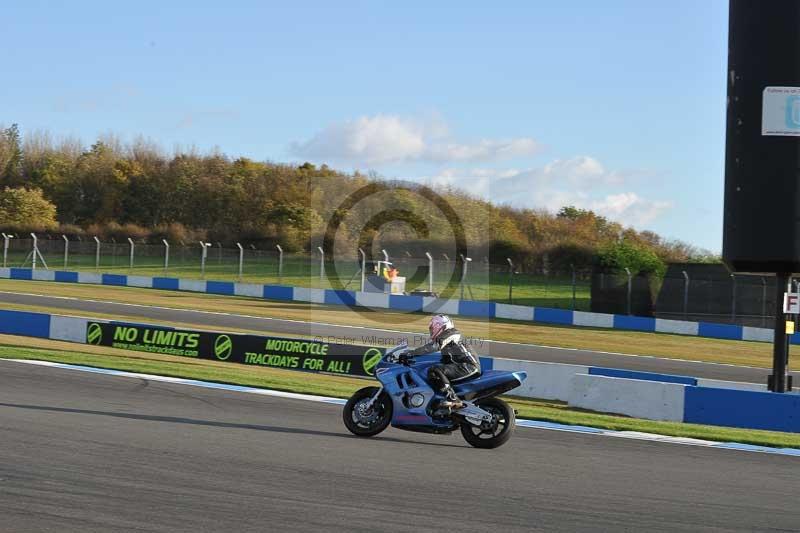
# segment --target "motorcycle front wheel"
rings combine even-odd
[[[477,406],[493,415],[493,421],[479,426],[474,426],[466,422],[462,422],[460,427],[462,435],[467,442],[474,447],[487,449],[496,448],[504,444],[511,438],[515,424],[515,413],[513,408],[505,402],[496,398],[489,398],[476,402]]]
[[[367,387],[359,390],[348,400],[343,409],[343,422],[350,432],[361,437],[370,437],[378,434],[387,428],[391,421],[392,415],[392,405],[391,400],[385,391],[380,394],[371,407],[367,406],[368,402],[378,391],[378,387]]]

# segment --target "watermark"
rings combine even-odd
[[[401,295],[416,289],[415,294],[422,297],[422,305],[409,305],[405,312],[396,313],[392,320],[405,323],[419,319],[411,314],[418,312],[435,313],[441,311],[449,299],[458,298],[457,290],[463,290],[462,270],[457,260],[465,261],[468,256],[467,236],[463,222],[457,211],[446,198],[429,187],[415,183],[399,181],[373,181],[350,194],[333,210],[324,233],[322,248],[330,258],[325,264],[325,276],[333,290],[352,290],[354,278],[360,274],[365,280],[363,292],[390,295]],[[409,240],[435,240],[439,249],[447,248],[453,256],[452,267],[448,272],[436,272],[439,281],[435,295],[429,291],[434,274],[430,268],[430,261],[417,264],[414,272],[402,272],[402,276],[391,277],[393,267],[376,247],[376,241],[382,229],[392,225],[401,226],[414,235]],[[359,301],[344,301],[351,309],[367,318],[371,318],[371,312],[384,307],[370,309],[367,297]],[[362,252],[356,276],[339,274],[344,261],[352,265],[352,259],[342,261],[341,257],[358,257]],[[447,280],[442,286],[442,273]]]
[[[336,335],[314,336],[311,341],[321,343],[329,343],[341,345],[362,346],[362,345],[377,346],[388,348],[400,345],[407,345],[410,347],[415,347],[424,345],[430,340],[428,336],[416,334],[400,335],[393,336],[389,335],[370,335],[366,334],[358,336]],[[462,335],[461,341],[471,348],[478,350],[485,349],[488,345],[489,340],[479,337]]]

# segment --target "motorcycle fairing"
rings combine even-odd
[[[479,377],[452,384],[453,388],[457,395],[465,400],[469,401],[499,394],[513,389],[517,387],[526,379],[527,375],[525,372],[510,372],[504,371],[490,370],[482,373]]]
[[[452,419],[436,419],[429,416],[427,409],[433,399],[439,396],[428,383],[426,378],[429,367],[440,362],[440,356],[433,354],[416,358],[415,363],[410,366],[402,366],[381,361],[376,368],[375,376],[381,383],[393,402],[393,410],[392,425],[403,429],[433,433],[446,433],[457,429],[458,425],[453,423]],[[526,377],[526,372],[486,371],[481,376],[452,384],[455,392],[465,400],[470,401],[496,395],[519,386]],[[419,407],[413,407],[408,400],[416,394],[421,394],[424,400]]]

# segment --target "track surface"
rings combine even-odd
[[[310,335],[341,341],[343,337],[358,344],[366,344],[364,337],[382,339],[386,345],[397,344],[400,338],[407,338],[411,345],[419,344],[423,337],[407,333],[367,327],[354,327],[308,322],[197,311],[102,301],[88,301],[77,299],[5,292],[0,292],[0,303],[4,302],[60,309],[70,313],[98,313],[121,316],[131,316],[157,322],[169,321],[195,324],[212,328],[231,328],[268,331],[278,333]],[[766,377],[772,370],[767,369],[679,360],[644,356],[636,356],[493,341],[484,341],[484,346],[477,347],[479,353],[496,357],[618,368],[742,382],[766,383]],[[800,383],[800,373],[795,372],[795,381]],[[653,342],[658,342],[658,335],[653,334]]]
[[[666,531],[795,529],[800,523],[800,509],[791,502],[800,489],[797,458],[519,428],[510,443],[496,451],[473,450],[457,435],[436,437],[390,429],[374,439],[351,438],[341,424],[339,406],[61,370],[0,360],[0,531],[110,531],[202,532],[211,531],[406,531],[435,530],[460,531],[597,530]]]

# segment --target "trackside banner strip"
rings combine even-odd
[[[122,349],[236,363],[248,365],[358,376],[371,376],[376,365],[385,352],[379,348],[346,344],[337,344],[303,339],[185,330],[145,325],[88,321],[86,328],[86,343]]]

